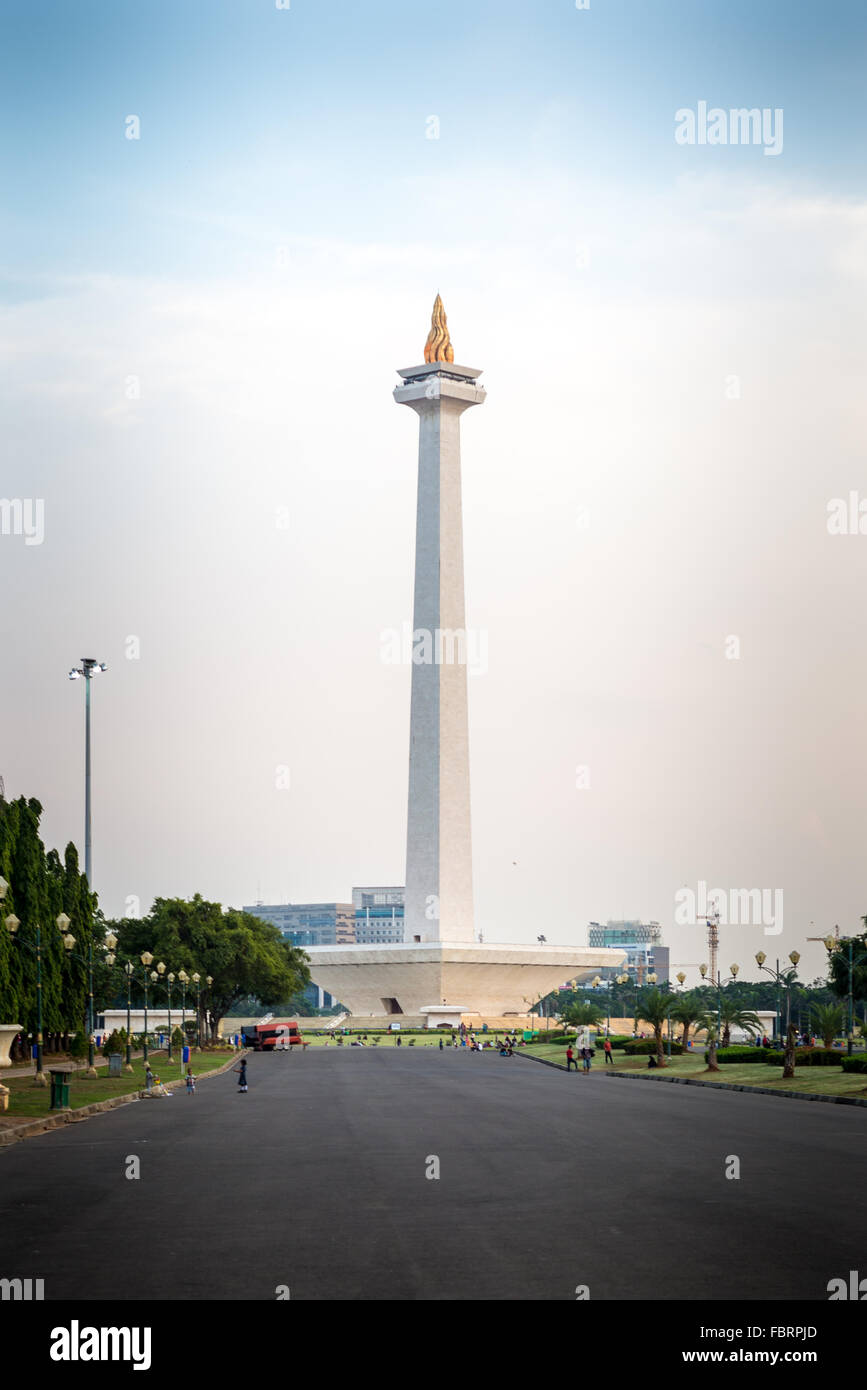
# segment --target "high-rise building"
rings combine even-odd
[[[244,911],[276,925],[284,936],[297,946],[354,944],[355,940],[355,909],[352,903],[328,902],[322,903],[268,905],[259,903],[244,907]]]
[[[640,985],[646,984],[648,974],[656,973],[658,985],[667,982],[669,978],[669,948],[662,945],[662,932],[659,922],[643,922],[639,920],[619,921],[609,920],[604,926],[595,922],[589,923],[588,944],[592,947],[612,948],[626,950],[626,962],[615,970],[602,972],[603,978],[620,973],[627,973]]]
[[[405,889],[401,887],[358,887],[352,889],[352,897],[355,913],[355,939],[358,944],[402,943],[404,939],[404,909]]]

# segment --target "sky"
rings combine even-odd
[[[148,4],[6,0],[0,15],[0,324],[3,497],[32,504],[30,536],[8,510],[0,537],[0,769],[8,795],[40,799],[46,845],[83,844],[84,690],[65,676],[86,655],[109,665],[94,687],[94,885],[109,916],[146,912],[154,897],[201,894],[224,903],[347,900],[353,885],[404,882],[410,668],[382,661],[383,634],[411,619],[417,424],[391,400],[397,369],[420,362],[435,293],[442,293],[458,363],[483,369],[488,401],[462,421],[467,625],[486,640],[487,666],[469,674],[476,921],[486,940],[585,943],[589,920],[654,918],[691,981],[705,957],[704,927],[676,922],[677,892],[700,885],[784,894],[783,931],[758,922],[722,928],[721,965],[801,950],[804,979],[821,972],[825,951],[804,938],[855,929],[867,908],[864,878],[867,537],[856,530],[865,470],[867,11],[860,2],[624,0],[442,1],[434,8],[343,0],[148,0]],[[698,107],[768,111],[769,136],[753,144],[676,139]],[[829,531],[829,506],[854,494],[855,533]]]

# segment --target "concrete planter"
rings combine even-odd
[[[0,1069],[11,1065],[10,1051],[12,1042],[17,1035],[22,1032],[22,1026],[18,1024],[0,1025]]]

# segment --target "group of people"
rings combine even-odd
[[[590,1072],[594,1049],[589,1046],[582,1046],[579,1050],[581,1061],[581,1069],[585,1074]],[[566,1050],[567,1073],[574,1066],[577,1072],[579,1069],[573,1046],[569,1043]],[[606,1038],[607,1049],[606,1054],[606,1060],[610,1060],[608,1054],[610,1047]]]
[[[160,1076],[154,1073],[149,1063],[145,1063],[145,1089],[148,1094],[153,1095],[167,1096],[172,1094],[161,1081]],[[187,1095],[193,1094],[195,1090],[196,1079],[191,1066],[188,1066],[185,1076],[185,1084]]]

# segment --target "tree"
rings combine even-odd
[[[3,917],[13,914],[20,920],[17,945],[4,928],[0,933],[0,1011],[30,1034],[37,1032],[37,963],[34,949],[37,923],[41,930],[43,1029],[46,1040],[86,1027],[88,985],[86,964],[67,955],[55,923],[57,915],[64,911],[70,920],[69,932],[76,938],[76,953],[86,957],[89,939],[95,928],[96,900],[79,869],[76,847],[69,843],[62,859],[55,849],[46,852],[38,833],[42,807],[38,800],[21,797],[10,803],[0,796],[0,873],[10,885],[1,909]]]
[[[636,1014],[636,1018],[652,1026],[657,1047],[657,1065],[661,1067],[665,1066],[663,1050],[663,1031],[676,997],[654,987],[646,991],[639,1002]]]
[[[685,1052],[691,1027],[702,1019],[706,1011],[701,1002],[694,994],[676,996],[676,1001],[670,1011],[671,1016],[674,1021],[682,1025],[682,1045]]]
[[[600,1025],[606,1015],[597,1004],[589,1003],[575,1003],[569,1006],[562,1014],[563,1021],[578,1027],[594,1027]]]
[[[719,1065],[717,1059],[718,1033],[718,1020],[716,1012],[704,1014],[696,1023],[697,1030],[702,1030],[706,1033],[707,1043],[706,1058],[708,1071],[719,1072]]]
[[[198,894],[190,900],[157,898],[148,917],[136,920],[126,919],[114,925],[122,954],[136,959],[145,950],[152,952],[155,962],[163,962],[170,971],[201,975],[202,1004],[211,1036],[215,1036],[219,1022],[235,1003],[246,996],[255,996],[266,1008],[274,1006],[309,984],[307,959],[303,952],[285,940],[276,926],[250,914],[206,901]],[[196,1003],[192,986],[187,986],[187,1002]],[[204,985],[207,975],[214,977],[211,988]]]
[[[838,1005],[814,1005],[810,1015],[812,1025],[817,1033],[822,1037],[824,1047],[830,1049],[833,1045],[835,1038],[845,1030],[845,1007],[842,1003]]]
[[[754,1011],[742,1008],[730,997],[723,994],[719,1002],[719,1020],[722,1031],[722,1047],[729,1047],[731,1040],[731,1027],[736,1027],[745,1031],[756,1032],[761,1032],[761,1022],[758,1016]]]
[[[842,999],[848,999],[849,989],[849,952],[851,944],[853,961],[852,984],[852,992],[853,1000],[867,1001],[867,933],[861,936],[841,939],[836,945],[834,952],[829,956],[829,985],[835,996]],[[867,926],[867,917],[862,919]],[[859,956],[864,958],[859,961]]]

